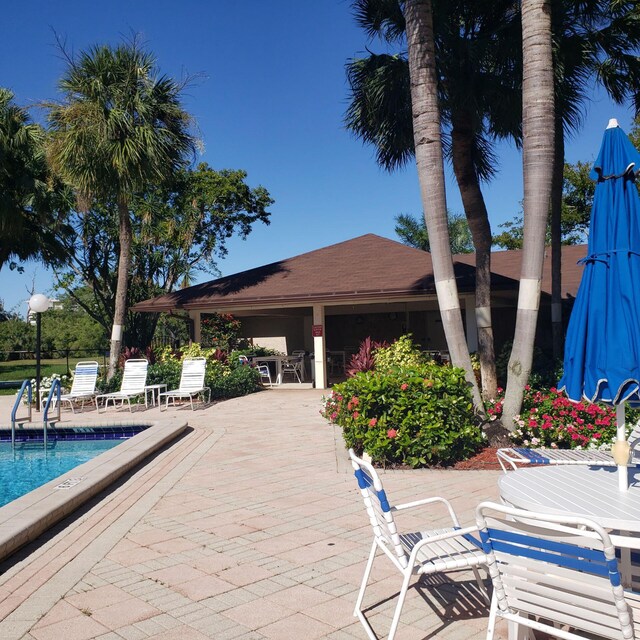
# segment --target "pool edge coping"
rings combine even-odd
[[[20,548],[37,538],[56,523],[63,519],[159,449],[182,434],[188,427],[187,420],[172,424],[164,421],[146,421],[148,428],[99,455],[0,508],[0,562]],[[81,481],[62,488],[64,482],[81,477]]]

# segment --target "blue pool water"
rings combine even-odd
[[[42,442],[17,442],[13,450],[10,443],[0,443],[0,506],[4,505],[63,474],[122,442],[122,439],[103,439],[99,440],[59,440],[49,441],[46,450]]]

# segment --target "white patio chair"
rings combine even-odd
[[[61,406],[64,402],[68,402],[73,413],[75,410],[75,406],[77,402],[81,402],[81,410],[83,410],[85,401],[93,399],[96,394],[95,388],[97,380],[99,365],[97,361],[81,361],[76,364],[74,374],[72,385],[69,393],[60,395]]]
[[[510,638],[529,638],[528,629],[540,631],[565,640],[581,640],[585,638],[640,639],[640,625],[637,614],[640,595],[623,590],[613,544],[607,532],[595,522],[579,517],[549,515],[520,510],[488,502],[478,505],[476,515],[483,547],[488,557],[488,568],[493,584],[493,594],[488,625],[487,640],[493,639],[497,617],[507,620],[510,626]]]
[[[268,380],[268,383],[271,388],[272,384],[272,380],[270,370],[267,364],[259,365],[255,368],[259,373],[261,378],[261,382],[264,382],[264,380]]]
[[[176,400],[188,398],[190,401],[191,409],[194,410],[193,399],[202,394],[204,402],[204,393],[208,392],[207,404],[210,400],[211,392],[210,388],[204,385],[206,369],[206,358],[202,357],[184,359],[182,366],[182,370],[181,377],[178,389],[170,390],[159,394],[159,399],[160,407],[162,407],[161,398],[166,398],[165,409],[168,409],[170,399],[175,407]]]
[[[288,374],[296,378],[299,383],[303,382],[302,381],[302,375],[303,357],[291,357],[291,358],[283,360],[282,365],[282,382],[284,382],[285,376]]]
[[[594,450],[557,449],[543,448],[509,447],[497,449],[497,458],[505,474],[509,468],[515,469],[532,464],[539,465],[579,465],[617,467],[610,451]],[[637,423],[629,437],[629,441],[631,448],[631,460],[630,464],[635,466],[640,464],[640,452],[638,448],[640,441],[640,423]]]
[[[145,396],[145,409],[147,406],[145,388],[147,376],[148,362],[146,359],[130,359],[125,361],[122,381],[120,391],[95,396],[96,409],[99,411],[99,400],[103,399],[105,412],[111,400],[115,408],[117,400],[121,400],[121,407],[126,400],[131,412],[131,399],[141,395]]]
[[[419,576],[472,568],[479,587],[485,599],[489,602],[484,585],[476,568],[487,563],[487,557],[480,547],[480,541],[473,538],[472,534],[477,532],[477,526],[461,528],[451,504],[445,498],[433,497],[391,507],[379,477],[373,467],[356,456],[352,448],[349,453],[368,516],[373,529],[373,541],[353,614],[360,619],[368,636],[373,640],[377,638],[363,612],[362,605],[368,581],[377,551],[381,550],[399,571],[402,576],[402,583],[388,638],[392,640],[396,631],[411,578],[415,575]],[[394,518],[395,512],[436,503],[444,505],[450,515],[452,527],[404,534],[398,532]]]

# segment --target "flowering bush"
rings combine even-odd
[[[56,379],[60,380],[61,388],[61,393],[68,391],[70,387],[72,378],[69,376],[54,373],[50,376],[41,377],[40,382],[40,389],[41,395],[45,400],[48,393]],[[36,403],[35,395],[36,389],[36,378],[31,379],[32,393],[32,404]],[[23,404],[28,404],[28,397],[26,393],[22,397]]]
[[[404,464],[414,467],[439,464],[447,465],[470,456],[483,444],[482,430],[475,423],[470,392],[462,369],[425,363],[411,368],[396,368],[389,371],[364,371],[335,386],[330,395],[324,398],[322,415],[330,421],[342,427],[346,444],[359,452],[366,451],[377,464]]]
[[[615,408],[607,405],[585,402],[573,402],[555,388],[548,390],[537,390],[527,385],[525,390],[522,413],[514,417],[518,427],[511,436],[514,444],[528,446],[566,449],[573,448],[609,448],[616,436],[616,421]],[[503,392],[499,389],[498,399],[489,404],[488,412],[492,421],[502,416]],[[637,417],[637,411],[628,411],[627,416],[628,432]]]

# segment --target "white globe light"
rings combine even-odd
[[[46,295],[40,294],[35,294],[31,296],[29,302],[29,306],[31,310],[37,313],[41,313],[47,311],[49,307],[49,300]]]

